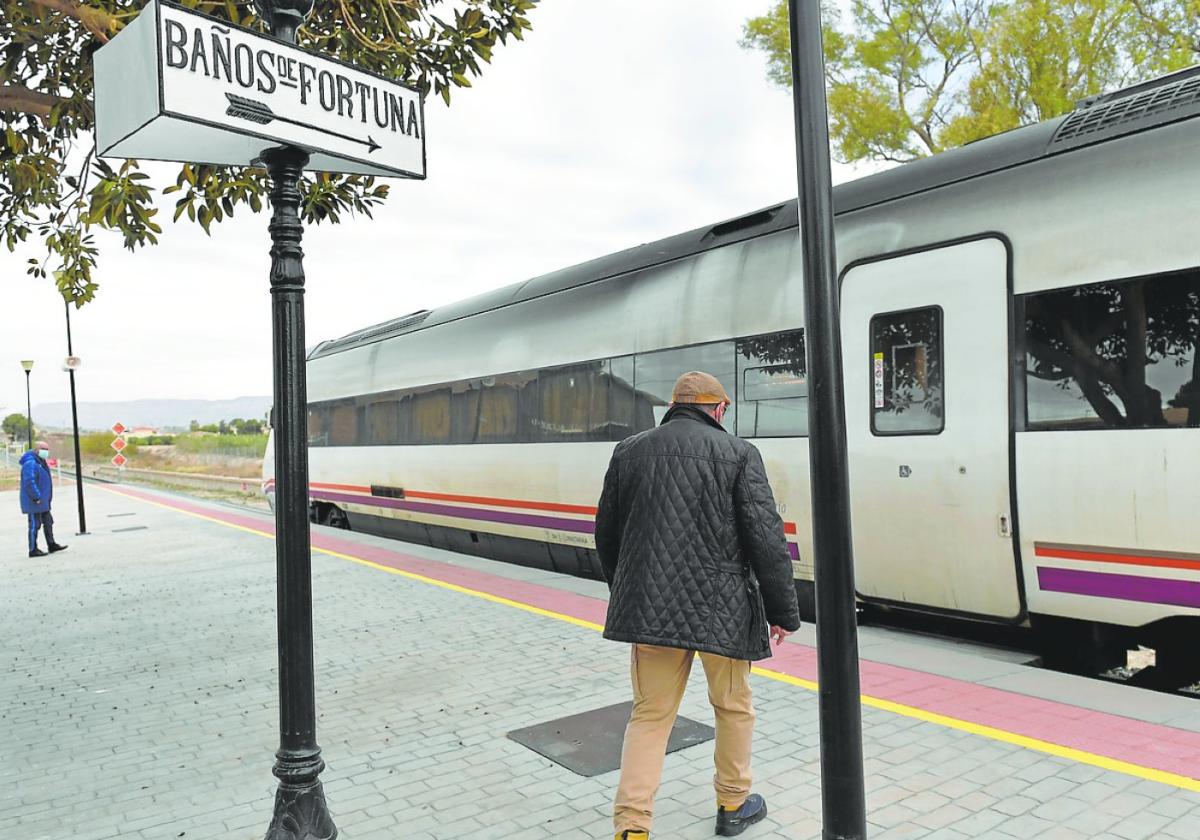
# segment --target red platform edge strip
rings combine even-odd
[[[1061,746],[1194,779],[1200,766],[1200,733],[1098,711],[884,663],[860,659],[861,689],[866,695]],[[399,551],[358,543],[320,533],[312,534],[313,546],[593,623],[604,624],[607,601],[422,558]],[[133,490],[122,487],[113,492],[265,533],[274,533],[273,522]],[[817,680],[816,649],[807,645],[787,644],[757,666],[804,680]]]

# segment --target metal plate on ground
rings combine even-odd
[[[562,718],[508,733],[507,737],[582,776],[594,776],[619,769],[624,733],[632,708],[630,701]],[[671,733],[666,752],[670,753],[714,739],[714,730],[708,726],[678,715]]]
[[[113,529],[112,533],[121,533],[142,530],[148,530],[148,526],[132,526],[129,527]]]

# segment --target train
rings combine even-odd
[[[871,613],[939,617],[956,626],[1018,628],[1036,638],[1048,662],[1083,672],[1120,665],[1135,644],[1154,648],[1158,679],[1181,685],[1197,678],[1200,628],[1200,275],[1200,66],[1081,102],[1071,113],[840,185],[833,192],[855,577],[858,603]],[[759,447],[783,519],[800,602],[812,616],[813,590],[804,311],[796,201],[785,202],[431,310],[419,311],[318,344],[307,357],[310,514],[316,522],[584,577],[601,577],[591,534],[603,476],[615,443],[660,421],[679,373],[697,368],[717,375],[733,399],[724,427]],[[264,491],[274,493],[271,447],[264,465]]]

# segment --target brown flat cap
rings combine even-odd
[[[672,396],[672,402],[680,404],[730,404],[731,401],[718,379],[710,374],[699,371],[690,371],[679,377],[674,386]]]

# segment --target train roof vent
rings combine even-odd
[[[1060,152],[1154,127],[1200,115],[1200,74],[1189,73],[1180,78],[1150,87],[1139,85],[1123,96],[1118,93],[1113,96],[1082,102],[1083,108],[1072,113],[1063,121],[1049,143],[1048,153]]]
[[[785,206],[781,204],[773,207],[758,211],[715,225],[704,235],[703,239],[723,237],[764,225],[772,221]]]
[[[407,330],[420,324],[431,314],[432,310],[420,310],[392,320],[351,333],[339,339],[324,343],[318,347],[316,355],[326,355],[375,341]]]

